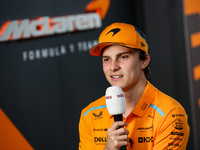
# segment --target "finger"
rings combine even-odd
[[[126,123],[122,121],[116,121],[118,122],[114,122],[112,126],[108,129],[108,132],[112,132],[119,128],[120,127],[127,126],[127,123]]]
[[[120,128],[116,130],[116,134],[121,135],[128,135],[129,133],[130,132],[126,129],[124,128]]]
[[[121,127],[127,126],[128,124],[122,121],[118,121],[113,124],[115,128],[115,130]]]
[[[125,146],[125,147],[129,146],[129,142],[127,141],[118,141],[116,145],[116,147],[120,148]]]
[[[128,135],[124,134],[125,135],[120,135],[116,137],[116,140],[121,141],[125,141],[129,142],[129,140]]]

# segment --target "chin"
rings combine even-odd
[[[118,86],[123,89],[125,87],[123,85],[117,84],[110,84],[113,86]]]

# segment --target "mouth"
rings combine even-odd
[[[114,79],[119,79],[123,77],[122,75],[112,75],[111,78]]]

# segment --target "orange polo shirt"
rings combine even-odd
[[[126,149],[129,150],[133,149],[136,150],[185,150],[188,141],[190,129],[187,120],[187,115],[183,107],[177,101],[163,93],[156,88],[148,82],[144,92],[137,105],[129,115],[124,121],[129,125],[125,127],[129,132],[129,136],[134,142]],[[106,107],[105,96],[93,102],[83,109],[81,115],[79,125],[79,135],[80,139],[79,146],[79,150],[103,150],[106,144],[107,138],[107,129],[111,127],[114,121],[113,117],[109,115],[108,111]]]

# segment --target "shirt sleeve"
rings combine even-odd
[[[87,120],[90,120],[85,118],[87,117],[85,116],[83,116],[83,111],[82,111],[79,123],[79,140],[80,138],[79,145],[79,150],[93,150],[94,148],[94,144],[92,136],[92,133],[90,129],[92,128],[89,127],[89,123],[87,123]]]
[[[173,109],[167,114],[166,115],[163,120],[158,121],[157,123],[160,124],[159,127],[155,133],[153,150],[186,150],[186,148],[189,136],[190,130],[190,128],[188,124],[188,117],[186,113],[185,112],[184,108],[180,106]]]

